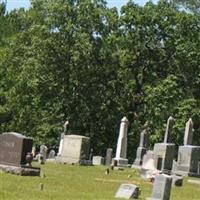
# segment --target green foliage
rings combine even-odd
[[[200,0],[172,0],[173,3],[175,3],[181,7],[185,7],[184,8],[189,10],[195,13],[199,14],[200,12]]]
[[[64,123],[68,118],[70,125],[70,132],[90,136],[95,153],[99,153],[107,147],[115,147],[121,118],[126,115],[130,121],[129,132],[129,154],[132,158],[133,152],[138,145],[139,134],[145,124],[149,124],[152,144],[163,139],[166,120],[171,115],[177,119],[173,134],[175,144],[182,144],[185,123],[189,117],[193,117],[195,128],[195,143],[199,143],[199,131],[200,77],[199,73],[200,69],[200,28],[199,24],[200,16],[181,11],[173,4],[162,0],[156,5],[149,1],[145,6],[139,6],[130,1],[121,10],[120,16],[115,8],[108,8],[105,1],[101,0],[92,1],[88,0],[75,1],[61,0],[31,0],[32,6],[27,12],[22,9],[1,16],[0,21],[5,18],[4,30],[10,30],[8,35],[0,32],[2,40],[0,47],[0,86],[0,113],[1,131],[18,131],[34,138],[35,144],[47,143],[51,145],[56,145]]]

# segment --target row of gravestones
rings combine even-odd
[[[186,123],[184,139],[184,144],[183,146],[179,146],[178,153],[179,154],[176,153],[175,143],[170,143],[170,136],[172,132],[172,128],[174,123],[174,118],[170,117],[167,122],[167,125],[165,134],[165,138],[163,143],[156,143],[154,146],[153,151],[147,151],[147,148],[143,146],[138,148],[136,162],[133,164],[138,164],[143,167],[143,168],[148,169],[148,163],[153,163],[151,164],[153,165],[149,164],[150,169],[155,168],[167,174],[171,174],[171,173],[183,175],[200,176],[200,146],[194,146],[192,145],[193,131],[193,124],[192,119],[189,119],[187,123]],[[178,155],[177,160],[176,162],[174,158],[176,154],[177,154]],[[145,153],[140,150],[140,148],[145,149],[146,152]],[[140,162],[137,161],[139,160]]]
[[[178,172],[185,172],[189,174],[199,174],[200,169],[199,165],[200,157],[200,146],[192,146],[193,124],[191,119],[187,122],[185,132],[184,142],[184,146],[179,146],[178,160],[177,162],[173,161],[175,152],[175,145],[169,142],[171,132],[174,121],[171,116],[168,120],[165,135],[164,143],[158,143],[154,145],[154,149],[152,154],[148,152],[146,155],[146,157],[144,156],[147,151],[147,135],[146,131],[141,132],[140,144],[137,150],[137,155],[133,166],[142,166],[142,160],[148,161],[148,156],[154,157],[154,164],[158,170],[166,171],[171,171],[172,167],[172,163],[174,163],[174,169]],[[76,135],[65,135],[63,133],[60,142],[57,160],[59,162],[73,164],[91,164],[91,160],[89,158],[89,138],[84,136]],[[31,152],[30,148],[32,148],[32,140],[21,135],[16,133],[5,133],[0,136],[1,141],[0,146],[1,153],[0,162],[1,164],[5,163],[10,164],[7,160],[11,160],[15,163],[16,158],[20,158],[22,160],[22,164],[24,164],[26,159],[26,153]],[[121,122],[118,140],[117,144],[116,155],[114,159],[114,163],[118,166],[128,166],[128,161],[126,157],[127,149],[127,137],[128,121],[125,116],[121,121]],[[112,149],[107,149],[106,164],[111,163],[112,157]],[[93,157],[93,163],[104,163],[104,158],[96,156],[98,157]],[[46,150],[44,144],[40,149],[41,155],[46,158]],[[17,148],[22,149],[21,156],[20,153],[17,156],[15,150]],[[56,154],[52,152],[54,155]]]

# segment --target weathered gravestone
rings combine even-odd
[[[104,165],[105,163],[105,158],[100,156],[93,156],[92,163],[94,165]]]
[[[192,146],[193,128],[193,124],[192,119],[189,119],[187,123],[186,123],[184,139],[184,146],[179,146],[178,155],[178,159],[174,168],[174,173],[184,175],[194,176],[199,177],[200,175],[200,146]]]
[[[107,165],[111,165],[112,161],[112,157],[113,149],[112,148],[108,148],[106,152],[105,164]]]
[[[138,186],[131,184],[121,184],[115,196],[115,198],[120,198],[131,199],[135,199],[133,198],[137,199],[138,198],[140,194],[140,190]]]
[[[171,117],[169,117],[167,121],[167,125],[166,127],[164,143],[157,143],[154,145],[154,149],[153,151],[155,158],[155,165],[157,169],[164,172],[165,173],[170,173],[170,172],[172,169],[173,161],[175,154],[175,144],[171,143],[169,143],[173,125],[174,125],[174,119]]]
[[[56,155],[55,150],[52,149],[52,151],[51,149],[48,155],[48,159],[55,159],[55,153]]]
[[[132,166],[133,168],[137,166],[141,166],[142,165],[142,161],[143,157],[146,153],[147,152],[148,138],[147,130],[146,129],[144,130],[140,133],[140,144],[138,148],[137,149],[136,158]]]
[[[31,166],[31,162],[33,158],[31,153],[32,149],[32,139],[26,137],[18,133],[12,132],[7,132],[9,133],[4,133],[0,135],[0,170],[19,175],[39,175],[40,173],[40,168],[35,168]]]
[[[91,164],[91,162],[89,159],[90,137],[87,137],[79,135],[65,135],[63,139],[63,144],[62,148],[61,155],[57,157],[57,161],[61,163],[71,164],[75,164],[86,165]]]
[[[41,145],[40,148],[39,162],[41,164],[45,164],[47,156],[47,151],[48,149],[46,145]]]
[[[155,157],[153,151],[148,150],[146,154],[143,157],[143,161],[141,169],[141,171],[140,175],[142,179],[149,180],[153,180],[155,176],[156,175],[161,172],[159,170],[158,171],[155,165]]]
[[[128,166],[127,151],[127,137],[128,123],[128,119],[125,117],[123,117],[121,121],[120,129],[119,134],[117,146],[116,153],[116,157],[114,158],[114,162],[116,162],[117,166]]]
[[[59,148],[57,156],[60,156],[62,151],[64,139],[64,135],[66,134],[62,133],[61,134],[60,143],[59,144]]]
[[[168,200],[170,199],[171,187],[172,181],[172,177],[164,174],[159,174],[161,175],[156,176],[155,181],[153,187],[152,197],[150,198],[145,199],[147,200]]]

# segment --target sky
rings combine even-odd
[[[29,0],[7,0],[7,10],[9,11],[13,9],[23,7],[27,8],[31,5],[30,4]],[[114,7],[121,8],[121,6],[122,6],[128,2],[128,0],[107,0],[109,8],[110,7]],[[140,4],[140,5],[144,5],[148,0],[134,0],[134,2]],[[158,0],[153,0],[153,2],[155,2]],[[4,0],[0,0],[1,3]]]

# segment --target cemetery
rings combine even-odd
[[[200,200],[200,52],[200,1],[166,0],[145,1],[133,0],[51,0],[32,0],[16,1],[20,6],[14,5],[14,1],[8,0],[0,0],[0,200],[120,200],[127,199],[150,200]],[[27,6],[21,6],[25,1]]]
[[[199,157],[198,146],[192,146],[193,126],[192,118],[186,123],[184,139],[184,146],[179,147],[178,152],[183,147],[190,148],[189,152],[183,149],[180,162],[180,152],[178,155],[177,161],[175,161],[175,149],[173,143],[169,143],[174,120],[171,116],[167,120],[164,143],[155,143],[153,151],[148,150],[147,138],[148,138],[146,131],[141,131],[139,145],[134,163],[131,167],[126,156],[128,147],[127,144],[128,119],[124,116],[121,121],[115,157],[111,148],[107,149],[105,157],[90,155],[90,142],[90,138],[79,135],[61,133],[57,157],[54,150],[49,151],[47,156],[47,146],[41,145],[38,154],[36,152],[32,153],[34,149],[32,139],[26,137],[21,134],[13,132],[4,133],[0,135],[0,148],[1,152],[0,157],[1,186],[0,194],[3,199],[33,199],[37,197],[39,199],[58,199],[62,198],[66,195],[70,199],[144,199],[148,200],[195,199],[199,199],[199,189],[198,184],[200,184],[199,163]],[[183,161],[182,157],[185,154],[192,157]],[[16,190],[9,192],[9,187],[16,187]],[[19,193],[20,188],[23,189],[24,193]],[[195,188],[196,192],[191,192],[191,188]],[[143,149],[145,147],[145,152],[141,154]]]

